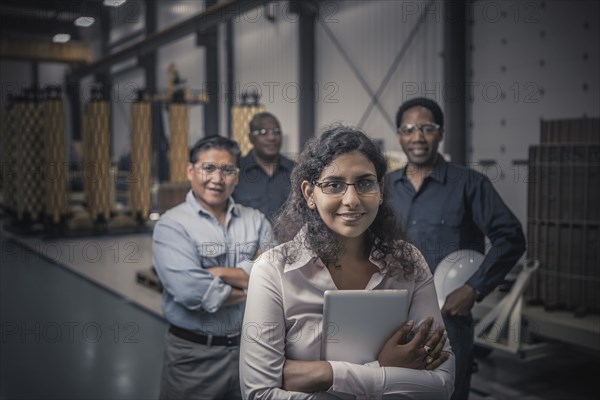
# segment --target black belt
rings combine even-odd
[[[230,336],[220,336],[206,335],[198,334],[188,330],[173,325],[169,325],[169,332],[178,337],[185,340],[204,345],[215,346],[239,346],[240,342],[240,335]]]

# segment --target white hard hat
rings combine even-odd
[[[447,295],[462,286],[475,272],[479,268],[485,256],[475,250],[467,249],[461,249],[447,255],[437,266],[434,273],[434,284],[436,289],[440,310],[445,302]]]

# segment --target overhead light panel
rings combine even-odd
[[[114,7],[118,7],[125,3],[128,0],[104,0],[103,3],[105,6]]]
[[[75,25],[79,27],[88,27],[92,25],[95,21],[95,18],[91,17],[84,16],[77,18],[74,22]]]
[[[53,36],[53,40],[51,40],[55,43],[66,43],[70,41],[71,37],[71,35],[70,34],[62,33],[58,33]]]

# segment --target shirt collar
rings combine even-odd
[[[440,153],[437,153],[437,157],[432,170],[427,176],[441,183],[445,183],[447,175],[448,163]],[[407,180],[406,172],[407,166],[401,169],[399,179],[403,181]]]
[[[209,211],[205,209],[202,205],[196,198],[194,194],[192,189],[186,194],[186,203],[191,206],[195,214],[205,215],[209,215],[215,217]],[[231,196],[230,196],[228,200],[227,215],[231,214],[233,216],[239,216],[240,211],[239,210],[239,205],[235,202]]]
[[[284,268],[284,273],[299,269],[310,265],[322,268],[326,267],[322,261],[315,252],[305,247],[304,242],[306,235],[304,227],[292,240],[285,245],[285,251],[287,252],[291,251],[299,255],[296,260],[289,264],[286,264]],[[377,260],[375,256],[380,254],[379,250],[373,248],[370,254],[369,260],[375,265],[377,266],[381,273],[383,273],[384,264],[384,260]]]

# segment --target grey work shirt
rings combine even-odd
[[[153,264],[164,287],[163,296],[163,310],[165,318],[172,324],[185,329],[204,334],[223,335],[240,331],[243,315],[244,303],[225,307],[221,307],[230,295],[232,287],[217,277],[213,277],[206,268],[215,267],[232,267],[241,268],[250,274],[256,252],[260,249],[266,249],[274,244],[271,225],[263,214],[258,211],[235,203],[230,197],[225,226],[219,223],[215,217],[204,209],[190,190],[187,195],[185,202],[167,211],[160,219],[154,229],[153,238]]]

